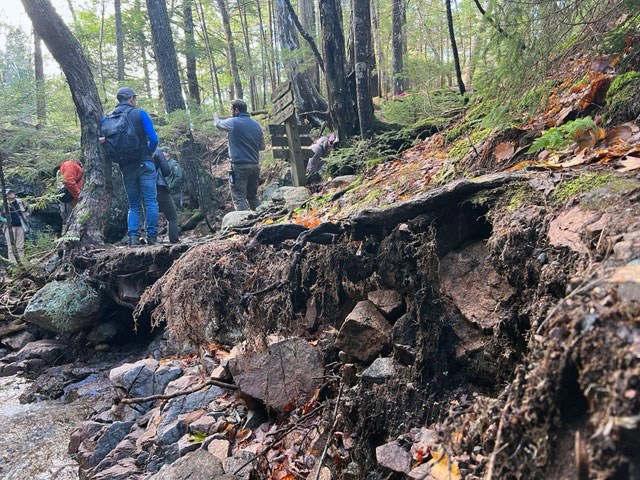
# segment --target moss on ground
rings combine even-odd
[[[629,121],[637,118],[640,113],[640,72],[636,71],[630,71],[615,78],[607,92],[605,116],[607,123],[614,124]]]

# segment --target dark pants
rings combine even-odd
[[[168,235],[171,243],[177,243],[179,240],[179,229],[177,213],[173,198],[166,186],[162,185],[157,185],[157,199],[160,212],[166,217],[168,224]]]
[[[248,210],[255,210],[260,204],[257,194],[259,182],[260,168],[258,164],[232,164],[233,176],[232,181],[230,181],[230,189],[235,210],[239,211]]]

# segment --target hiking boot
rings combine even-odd
[[[129,247],[134,247],[139,245],[138,239],[134,237],[129,237],[129,239],[128,243]]]
[[[151,237],[147,237],[147,244],[150,245],[156,245],[158,242],[158,238],[155,236],[149,236]]]

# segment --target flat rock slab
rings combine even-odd
[[[271,408],[281,412],[288,405],[306,401],[320,384],[324,371],[320,353],[306,341],[300,338],[292,338],[272,343],[264,353],[244,352],[229,361],[228,366],[235,382],[243,393],[261,400]]]
[[[165,465],[155,474],[148,479],[151,480],[182,480],[186,479],[193,480],[220,480],[234,478],[225,474],[221,461],[216,457],[204,449],[200,449],[193,452],[188,453],[171,464]]]
[[[383,383],[393,378],[398,376],[401,366],[392,358],[389,357],[385,358],[376,358],[373,362],[362,374],[362,378],[363,382],[374,383]]]
[[[404,473],[409,473],[411,466],[411,457],[410,453],[403,449],[397,441],[393,441],[376,448],[376,458],[379,465],[395,472]]]
[[[182,373],[182,369],[177,363],[171,363],[160,365],[156,360],[150,359],[146,359],[130,364],[124,364],[110,371],[109,378],[119,397],[144,397],[163,393],[166,386],[173,380],[177,379]]]
[[[352,311],[346,318],[341,327],[335,343],[336,347],[361,361],[366,362],[372,361],[390,341],[392,326],[379,311],[373,303],[367,300],[359,302]]]
[[[567,247],[574,251],[581,253],[587,253],[589,249],[582,239],[581,235],[589,225],[595,224],[601,218],[602,214],[598,212],[585,210],[579,207],[574,207],[562,212],[549,224],[548,237],[550,245]]]

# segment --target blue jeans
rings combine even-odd
[[[123,181],[129,204],[128,219],[128,234],[129,238],[139,238],[139,232],[138,232],[140,220],[142,216],[142,201],[144,201],[146,216],[146,232],[148,237],[157,237],[157,232],[159,211],[157,202],[156,179],[157,175],[155,165],[148,159],[141,164],[136,164],[122,168]]]

